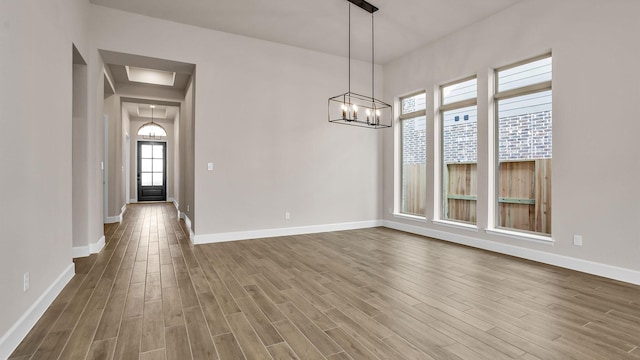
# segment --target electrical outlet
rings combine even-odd
[[[187,203],[186,210],[188,213],[190,211],[190,207]]]
[[[23,291],[25,292],[29,289],[30,285],[30,276],[29,272],[25,272],[23,278]]]
[[[574,235],[573,238],[573,242],[575,246],[582,246],[583,244],[583,242],[582,235]]]
[[[290,212],[286,211],[288,212],[285,212],[285,219],[288,220],[290,219]]]

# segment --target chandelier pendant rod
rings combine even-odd
[[[349,3],[348,18],[348,92],[351,93],[351,3]]]
[[[375,86],[374,88],[375,82],[375,76],[374,65],[375,67],[374,58],[374,48],[375,44],[374,39],[374,14],[372,11],[371,15],[371,19],[372,31],[371,30],[372,38],[372,61],[371,59],[372,67],[372,93],[371,97],[375,99]]]

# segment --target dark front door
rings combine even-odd
[[[138,158],[137,183],[138,201],[166,201],[166,144],[162,142],[139,141],[138,144]]]

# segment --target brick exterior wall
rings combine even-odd
[[[477,162],[477,121],[466,121],[460,120],[460,122],[444,126],[443,136],[444,152],[444,163],[472,162],[471,163]]]
[[[424,117],[419,118],[409,119],[402,121],[402,143],[403,165],[412,164],[422,164],[426,163],[426,129]]]
[[[552,113],[550,110],[528,114],[506,117],[499,119],[499,161],[542,159],[552,158]],[[443,133],[444,141],[444,163],[477,162],[477,121],[459,119],[461,121],[445,125]],[[403,120],[402,128],[403,142],[402,141],[403,164],[417,164],[426,163],[426,132],[424,118]]]
[[[508,117],[499,119],[500,130],[499,133],[499,161],[510,160],[552,159],[552,111],[543,111],[535,113]]]
[[[552,111],[543,111],[535,113],[512,116],[499,119],[499,161],[514,160],[546,159],[552,157]],[[460,120],[460,122],[444,126],[444,163],[471,162],[477,162],[477,123],[473,121],[466,121]]]

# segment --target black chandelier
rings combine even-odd
[[[349,51],[348,74],[348,92],[329,98],[328,103],[328,112],[329,122],[341,124],[365,127],[377,129],[380,128],[388,128],[392,126],[392,106],[374,97],[375,85],[374,40],[374,13],[378,8],[363,0],[347,0],[349,3],[349,30],[348,43]],[[356,5],[367,12],[371,13],[371,33],[372,37],[371,56],[372,88],[370,97],[352,92],[351,89],[351,4]]]

